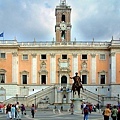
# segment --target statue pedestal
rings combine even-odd
[[[74,112],[77,113],[82,113],[81,106],[82,103],[84,99],[82,98],[72,98],[71,101],[73,102],[74,106]]]

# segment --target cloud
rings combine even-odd
[[[0,32],[4,31],[5,35],[4,39],[12,39],[16,36],[18,41],[33,41],[35,37],[37,41],[52,41],[53,37],[55,37],[55,7],[59,4],[59,0],[58,1],[54,0],[24,0],[26,1],[20,0],[1,0],[0,3]],[[67,4],[71,6],[72,9],[71,13],[72,35],[72,39],[73,41],[75,37],[78,40],[91,40],[95,37],[95,40],[110,40],[113,35],[115,39],[119,39],[120,35],[120,21],[119,23],[120,17],[120,1],[116,0],[99,0],[101,1],[95,0],[67,0]]]

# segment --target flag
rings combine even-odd
[[[2,33],[1,32],[0,37],[3,37],[4,33]]]

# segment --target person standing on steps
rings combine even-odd
[[[35,112],[35,107],[33,103],[31,109],[32,118],[34,118]]]

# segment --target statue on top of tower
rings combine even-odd
[[[60,4],[61,2],[61,5],[66,5],[66,0],[61,0]]]

